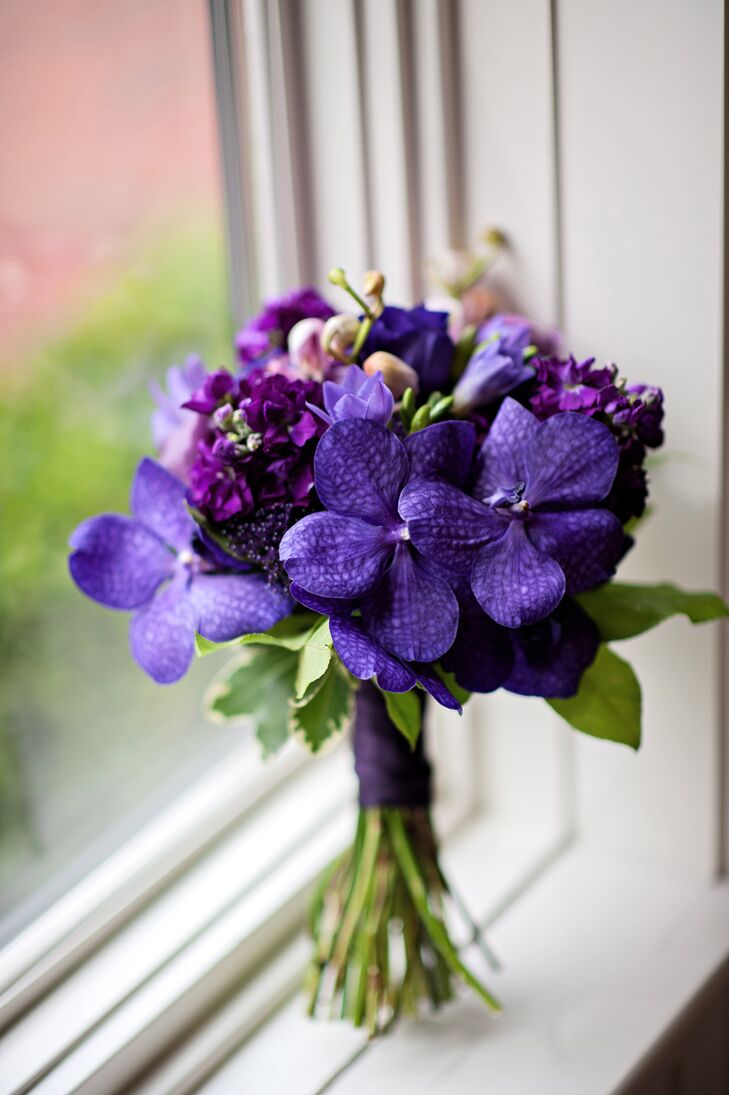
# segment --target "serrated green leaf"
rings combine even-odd
[[[267,632],[251,633],[242,637],[239,641],[244,645],[264,645],[277,646],[290,651],[299,651],[305,646],[313,630],[317,628],[322,620],[321,616],[311,612],[299,615],[293,615],[282,620]]]
[[[729,616],[729,609],[717,593],[685,591],[669,583],[646,585],[610,582],[594,590],[579,595],[575,598],[596,624],[603,640],[611,641],[629,638],[647,631],[669,617],[680,614],[685,616],[694,623],[701,623]]]
[[[389,717],[398,730],[402,733],[413,749],[416,745],[422,726],[422,705],[418,692],[414,689],[408,692],[396,693],[381,690],[384,697]]]
[[[595,660],[583,675],[577,694],[573,698],[548,700],[549,705],[574,728],[592,736],[627,745],[638,750],[641,738],[641,691],[639,682],[631,666],[606,646],[601,644]]]
[[[439,677],[450,691],[457,701],[464,706],[471,696],[470,692],[460,686],[456,680],[455,675],[444,670],[440,664],[436,664],[435,669]]]
[[[317,688],[309,702],[301,705],[289,704],[289,727],[291,732],[303,740],[304,744],[314,753],[318,752],[329,738],[343,732],[352,717],[353,703],[353,691],[347,678],[339,669],[336,662],[331,662],[323,678],[321,686]]]
[[[225,721],[250,718],[254,724],[264,757],[274,753],[284,744],[288,736],[288,702],[294,687],[297,665],[297,653],[274,647],[264,647],[255,651],[248,651],[228,664],[212,683],[206,694],[204,703],[209,716],[215,720]]]
[[[204,657],[224,649],[237,646],[241,643],[238,638],[221,643],[213,642],[196,633],[195,636],[195,652],[198,657]]]
[[[278,646],[290,650],[298,650],[304,645],[311,630],[323,618],[317,614],[310,612],[292,614],[280,621],[267,632],[253,632],[222,643],[213,642],[196,633],[195,638],[196,654],[201,657],[232,647],[254,645]]]
[[[295,697],[297,701],[303,698],[312,684],[320,679],[326,671],[330,663],[332,655],[332,641],[329,628],[329,620],[324,617],[309,633],[307,640],[300,652],[295,685]]]

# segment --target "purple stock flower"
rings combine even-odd
[[[308,404],[310,410],[316,414],[329,425],[336,421],[355,418],[359,418],[377,422],[385,426],[390,422],[394,408],[394,398],[390,390],[386,387],[382,373],[377,372],[369,378],[358,365],[352,365],[345,368],[343,379],[339,382],[328,380],[323,383],[322,391],[324,411],[312,404]]]
[[[186,479],[194,459],[197,443],[205,434],[205,426],[199,416],[184,406],[194,391],[205,383],[206,371],[202,360],[197,354],[187,358],[184,366],[173,366],[166,371],[167,392],[154,380],[150,385],[150,390],[157,406],[151,417],[152,436],[161,464],[180,479]]]
[[[194,549],[196,527],[185,506],[185,486],[155,462],[144,458],[137,470],[131,492],[132,517],[108,513],[85,520],[71,535],[69,566],[73,579],[83,592],[106,607],[133,611],[130,627],[130,644],[135,661],[158,683],[173,683],[185,674],[193,657],[195,631],[214,642],[227,641],[247,632],[266,630],[291,611],[290,599],[258,574],[227,573]]]
[[[440,705],[461,712],[461,706],[437,674],[427,665],[405,661],[388,652],[368,631],[362,617],[353,615],[358,606],[356,601],[339,598],[323,598],[309,593],[296,583],[291,584],[291,594],[303,605],[330,618],[330,631],[333,644],[344,666],[358,679],[366,680],[376,676],[379,687],[387,691],[399,693],[409,691],[419,683]]]
[[[283,352],[289,334],[296,324],[304,319],[311,318],[326,320],[336,313],[313,287],[304,287],[266,301],[261,312],[247,323],[236,335],[235,344],[239,359],[245,365],[249,365],[273,350]]]
[[[474,354],[454,389],[454,412],[464,415],[477,407],[485,405],[507,394],[519,385],[534,376],[534,368],[523,363],[523,351],[529,343],[523,340],[529,336],[529,330],[520,338],[506,338],[497,336]]]
[[[386,351],[398,357],[412,367],[418,375],[420,383],[420,393],[426,395],[437,390],[444,390],[447,385],[455,347],[448,334],[448,313],[430,310],[421,305],[409,310],[388,305],[375,321],[363,347],[361,356],[363,360],[376,351]]]
[[[284,503],[309,509],[312,501],[313,458],[317,440],[326,427],[307,407],[320,401],[321,387],[317,382],[270,374],[256,368],[240,380],[223,371],[208,378],[205,389],[195,395],[188,405],[201,408],[201,413],[209,415],[213,411],[209,434],[198,446],[197,457],[190,471],[190,501],[206,518],[223,523],[238,514],[247,515],[261,507]]]
[[[564,412],[542,423],[509,396],[504,401],[480,451],[472,498],[445,482],[413,481],[404,489],[399,508],[414,546],[426,557],[456,573],[470,574],[472,590],[484,611],[497,622],[511,628],[535,623],[553,611],[565,593],[578,593],[610,578],[622,547],[623,533],[619,520],[605,508],[595,508],[609,493],[618,465],[618,446],[607,426],[578,414]]]
[[[594,415],[603,409],[606,401],[612,394],[617,395],[617,390],[614,386],[616,371],[614,366],[593,369],[594,357],[580,362],[571,356],[564,360],[555,357],[534,359],[533,363],[536,368],[535,390],[530,400],[531,409],[538,418],[544,419],[562,411],[577,411],[583,414]]]
[[[662,390],[658,387],[639,384],[630,386],[626,390],[626,394],[633,403],[633,426],[638,440],[649,448],[658,448],[664,443],[664,435],[662,426],[664,414],[664,395]]]
[[[409,436],[404,443],[380,424],[357,418],[335,423],[319,442],[315,458],[315,486],[326,511],[309,515],[290,528],[281,541],[280,556],[291,579],[304,590],[319,597],[358,600],[366,629],[388,652],[405,661],[429,662],[440,657],[451,644],[457,628],[458,604],[450,587],[411,545],[407,522],[398,510],[404,486],[412,476],[439,476],[463,483],[469,471],[474,440],[474,425],[466,422],[441,422]]]

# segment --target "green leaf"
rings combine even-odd
[[[321,622],[322,617],[311,612],[299,615],[293,615],[282,620],[267,632],[254,632],[243,636],[237,641],[243,645],[264,645],[281,647],[290,651],[300,651],[307,642],[312,632]]]
[[[226,666],[210,686],[204,700],[208,715],[215,721],[228,721],[249,717],[253,722],[265,757],[275,752],[287,741],[289,699],[293,690],[297,666],[297,655],[293,652],[274,647],[247,652],[239,656]]]
[[[240,639],[238,638],[220,643],[211,641],[196,633],[195,636],[195,652],[198,657],[204,657],[221,650],[240,645]]]
[[[298,701],[303,698],[311,685],[322,677],[329,666],[332,655],[332,641],[329,628],[329,620],[324,616],[317,625],[308,633],[308,637],[300,653],[295,685],[295,697]]]
[[[465,370],[467,364],[475,349],[477,334],[477,327],[473,325],[469,325],[463,331],[456,345],[451,368],[451,380],[457,381]]]
[[[579,595],[575,598],[596,624],[603,640],[608,641],[624,639],[643,633],[673,615],[682,614],[695,624],[729,616],[729,609],[721,598],[713,592],[700,592],[684,591],[671,584],[641,585],[611,582],[594,590]]]
[[[289,704],[289,727],[291,732],[303,740],[304,744],[314,753],[318,752],[328,739],[343,732],[351,719],[353,707],[353,692],[348,679],[340,670],[336,661],[332,661],[327,669],[321,684],[315,691],[309,701],[301,705]]]
[[[435,664],[436,673],[459,703],[464,706],[470,697],[471,693],[459,685],[454,674],[444,670],[440,664]]]
[[[414,689],[408,692],[396,693],[381,690],[384,697],[389,717],[393,723],[414,749],[422,728],[422,706],[418,692]]]
[[[592,736],[627,745],[634,749],[639,748],[641,737],[641,691],[639,682],[631,666],[606,646],[601,644],[594,662],[584,673],[577,694],[569,699],[555,699],[547,701],[552,708],[574,728]]]
[[[228,641],[219,643],[213,642],[196,633],[195,638],[196,655],[203,657],[221,650],[242,645],[262,645],[277,646],[291,650],[298,650],[304,645],[311,630],[322,619],[318,614],[311,612],[293,614],[281,620],[267,632],[253,632]]]

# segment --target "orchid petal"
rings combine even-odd
[[[386,530],[354,517],[344,517],[337,514],[320,512],[306,516],[288,529],[281,541],[279,555],[291,579],[310,592],[324,597],[345,598],[357,597],[371,590],[381,578],[392,550],[392,543]]]
[[[535,416],[508,396],[503,402],[478,455],[477,462],[477,478],[471,494],[484,501],[499,489],[508,488],[526,479],[526,466],[524,460],[524,450],[537,431],[540,423]]]
[[[462,706],[447,686],[434,671],[424,666],[414,666],[418,683],[443,707],[462,713]]]
[[[439,658],[451,645],[456,633],[458,618],[458,606],[455,596],[447,583],[431,574],[406,543],[399,543],[396,549],[392,563],[377,588],[362,601],[362,614],[368,629],[387,650],[403,659],[428,662]]]
[[[473,422],[449,421],[431,425],[408,436],[404,442],[410,465],[410,478],[442,478],[460,487],[465,482],[470,472],[476,433]]]
[[[184,676],[192,660],[194,652],[194,633],[197,622],[197,615],[188,595],[185,577],[180,577],[169,585],[144,607],[133,614],[130,624],[130,643],[133,656],[140,666],[159,684],[170,684]]]
[[[568,698],[577,692],[582,674],[595,658],[600,642],[599,633],[594,623],[574,601],[566,597],[550,616],[537,624],[513,631],[514,663],[511,671],[503,686],[509,691],[522,695],[556,698]]]
[[[132,487],[130,508],[134,516],[164,541],[179,551],[188,549],[196,526],[186,507],[185,500],[186,489],[183,483],[155,461],[145,457],[140,463],[136,472]]]
[[[303,606],[322,615],[346,617],[350,616],[355,606],[355,601],[348,598],[332,598],[318,596],[309,592],[297,583],[292,581],[290,588],[291,595]]]
[[[326,508],[339,514],[363,518],[377,524],[390,525],[397,522],[397,498],[407,475],[408,463],[403,445],[390,431],[380,424],[360,419],[352,419],[334,423],[321,439],[316,450],[314,465],[316,491]]]
[[[531,506],[558,503],[586,504],[598,502],[605,498],[611,487],[617,470],[619,455],[617,443],[608,426],[577,412],[563,412],[541,423],[525,450],[525,473],[521,478],[527,482],[527,497]]]
[[[407,522],[411,541],[422,555],[455,573],[468,573],[479,549],[486,543],[503,535],[506,519],[449,484],[425,479],[416,479],[407,485],[401,496],[399,506],[401,515]]]
[[[454,674],[459,685],[471,692],[489,693],[502,686],[511,669],[514,655],[510,639],[511,633],[498,625],[484,613],[474,599],[469,594],[469,606],[461,609],[458,632],[453,645],[442,660],[443,667]]]
[[[566,580],[566,593],[571,594],[582,592],[608,580],[613,574],[623,546],[624,532],[619,519],[607,509],[579,510],[548,512],[540,511],[532,513],[528,528],[528,536],[537,549],[553,558],[563,570]]]
[[[282,591],[270,585],[262,575],[254,574],[241,575],[233,574],[198,574],[193,577],[190,590],[190,598],[199,616],[198,631],[203,637],[213,642],[225,642],[247,633],[267,630],[290,613],[293,606],[290,598]]]
[[[387,652],[367,631],[361,618],[344,619],[335,617],[330,620],[330,628],[333,644],[344,666],[356,677],[363,680],[376,676],[380,688],[393,692],[405,692],[413,688],[416,682],[415,675],[397,658]]]
[[[501,538],[483,547],[476,556],[471,577],[472,589],[483,610],[498,623],[506,627],[517,627],[536,622],[549,614],[561,600],[565,590],[565,576],[558,564],[534,547],[527,535],[523,522],[513,520]]]
[[[70,546],[74,549],[69,559],[69,568],[73,580],[86,595],[108,607],[118,609],[133,609],[145,604],[162,582],[173,573],[175,557],[154,533],[133,518],[115,514],[105,514],[88,519],[77,527],[70,539]]]

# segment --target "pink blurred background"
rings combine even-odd
[[[211,53],[205,0],[56,0],[43,4],[5,0],[0,5],[0,360],[4,370],[13,369],[13,359],[50,335],[87,294],[100,286],[140,236],[186,217],[210,217],[219,207],[218,151]]]

